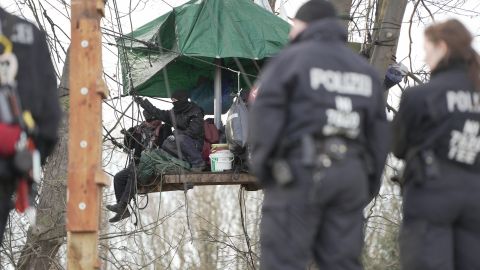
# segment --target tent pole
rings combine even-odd
[[[215,73],[214,88],[214,121],[215,125],[219,130],[221,126],[222,104],[222,97],[221,70],[221,61],[220,59],[216,59],[215,63],[216,63]]]

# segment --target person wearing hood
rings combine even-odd
[[[170,136],[162,145],[162,149],[172,155],[190,163],[192,171],[199,172],[204,170],[206,165],[202,157],[202,153],[204,140],[204,112],[199,106],[194,103],[189,101],[189,92],[185,90],[177,90],[171,96],[173,103],[173,109],[168,111],[159,109],[153,106],[147,99],[143,99],[139,97],[134,99],[140,106],[151,114],[154,118],[162,121],[175,128],[174,135]]]
[[[250,124],[251,168],[264,188],[261,228],[261,256],[260,263],[262,269],[304,269],[313,259],[320,269],[336,269],[353,270],[362,269],[360,258],[363,244],[364,219],[363,210],[370,200],[378,194],[383,170],[389,147],[389,131],[382,83],[379,75],[365,59],[346,46],[347,32],[337,18],[337,13],[329,1],[313,0],[304,4],[296,14],[290,34],[291,43],[264,69],[258,83],[258,94],[251,106]]]
[[[172,133],[170,125],[162,125],[162,122],[156,119],[146,111],[142,111],[146,120],[139,125],[132,127],[127,130],[123,129],[121,132],[124,136],[123,148],[127,151],[133,151],[133,157],[130,161],[130,164],[124,169],[115,174],[114,179],[114,187],[116,202],[116,204],[106,206],[106,208],[116,214],[108,221],[114,223],[129,217],[131,215],[128,209],[128,205],[132,198],[135,196],[137,184],[136,178],[138,165],[139,165],[142,152],[146,149],[152,149],[159,148],[163,143]]]

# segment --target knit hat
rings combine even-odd
[[[186,90],[176,90],[171,96],[172,99],[176,99],[178,101],[188,100],[189,96],[190,98],[190,93]]]
[[[310,23],[319,20],[327,18],[333,18],[337,17],[337,13],[335,7],[330,2],[323,0],[310,0],[300,7],[295,16],[295,18],[306,23]]]

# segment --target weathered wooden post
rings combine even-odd
[[[70,79],[69,150],[67,204],[67,261],[67,266],[69,270],[84,269],[98,269],[100,265],[98,254],[98,235],[100,220],[100,209],[103,186],[108,185],[109,179],[102,171],[101,157],[102,115],[101,105],[107,91],[102,76],[102,59],[101,55],[102,45],[101,41],[100,20],[104,14],[104,0],[71,0],[71,32]]]

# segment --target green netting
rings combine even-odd
[[[178,173],[184,170],[190,170],[191,167],[188,162],[183,161],[174,157],[163,150],[159,149],[155,149],[151,150],[147,150],[143,151],[140,160],[138,171],[138,183],[141,185],[148,185],[152,183],[156,176],[160,176],[164,174],[173,173]]]

